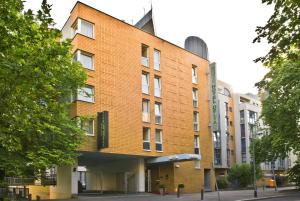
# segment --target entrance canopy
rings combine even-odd
[[[176,155],[165,156],[154,158],[148,159],[147,162],[149,164],[165,163],[169,162],[173,162],[188,161],[197,160],[201,160],[201,156],[197,154],[174,154]]]

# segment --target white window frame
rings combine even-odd
[[[95,136],[95,120],[91,118],[92,119],[88,119],[81,121],[81,128],[83,128],[83,124],[84,122],[82,121],[92,121],[92,127],[93,133],[88,133],[88,132],[84,130],[86,135],[89,136]]]
[[[192,82],[193,84],[197,84],[198,82],[197,67],[198,66],[193,65],[192,68]]]
[[[151,132],[150,128],[146,127],[143,127],[143,137],[142,135],[143,139],[142,137],[143,143],[144,144],[145,143],[149,143],[149,149],[144,149],[144,145],[143,147],[143,150],[146,151],[151,151],[151,141],[150,143],[151,139]],[[147,133],[148,139],[145,140],[144,137],[144,129],[147,129]]]
[[[80,18],[79,17],[71,27],[72,29],[72,33],[73,37],[78,33],[90,38],[93,38],[94,40],[94,34],[95,36],[94,29],[94,24],[86,20],[84,20]],[[92,36],[90,36],[86,34],[83,33],[82,28],[82,22],[92,25]]]
[[[154,70],[160,71],[160,56],[161,54],[159,50],[155,49],[154,50]]]
[[[194,131],[199,131],[199,112],[194,111],[193,114],[193,119],[194,127]],[[195,113],[196,115],[196,122],[195,119]]]
[[[150,100],[146,99],[143,99],[142,102],[142,121],[145,122],[150,122]],[[147,103],[147,111],[144,111],[144,103]]]
[[[194,88],[192,89],[193,103],[193,107],[196,108],[198,107],[198,89]]]
[[[159,152],[163,152],[163,138],[162,134],[163,136],[162,131],[161,129],[155,129],[155,144],[160,144],[161,146],[161,150],[157,150],[156,146],[155,148],[158,153]],[[157,140],[156,135],[158,131],[160,136],[160,141]]]
[[[81,101],[85,102],[94,103],[95,101],[95,90],[94,86],[86,85],[86,86],[81,88],[77,90],[77,95],[76,99],[77,101]],[[91,97],[87,97],[82,99],[80,99],[80,94],[82,90],[87,89],[87,88],[91,89],[92,93]],[[93,100],[87,100],[87,98],[91,98]]]
[[[76,57],[76,61],[80,62],[84,68],[90,70],[94,70],[94,55],[92,54],[78,49],[75,53]],[[87,56],[91,58],[92,62],[92,64],[91,68],[88,67],[83,64],[81,60],[81,55]]]
[[[161,97],[161,78],[157,76],[155,76],[154,79],[154,96],[157,97]],[[158,87],[157,85],[158,82]],[[157,80],[159,81],[156,81]]]
[[[198,154],[201,155],[200,150],[200,142],[199,138],[200,138],[198,135],[194,135],[194,149],[198,149]],[[200,169],[201,167],[200,160],[196,160],[195,163],[195,169]]]
[[[149,87],[150,89],[149,84],[149,76],[150,78],[149,73],[143,72],[142,75],[142,93],[145,94],[149,94]],[[146,79],[146,83],[144,83],[144,75]]]
[[[144,44],[142,44],[141,47],[141,64],[146,67],[149,67],[149,46],[148,46]],[[146,58],[143,54],[143,48],[146,48]]]
[[[155,124],[157,124],[161,125],[162,123],[162,104],[157,102],[156,101],[154,106],[155,116]],[[156,121],[159,119],[161,121]]]

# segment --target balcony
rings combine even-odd
[[[145,57],[141,57],[141,64],[146,67],[149,67],[149,58]]]

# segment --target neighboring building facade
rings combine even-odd
[[[250,94],[235,94],[234,97],[235,106],[234,107],[235,119],[234,124],[235,122],[235,133],[236,155],[236,163],[251,163],[250,146],[252,138],[256,133],[256,123],[258,119],[260,112],[260,102],[257,96]]]
[[[72,194],[78,194],[82,187],[88,191],[151,192],[158,192],[160,185],[164,185],[169,193],[176,193],[177,185],[181,183],[185,184],[185,192],[199,192],[203,189],[208,190],[214,190],[215,178],[213,163],[213,152],[210,107],[210,68],[206,43],[197,37],[190,37],[186,40],[185,49],[179,47],[154,35],[154,28],[151,28],[151,20],[146,19],[145,31],[117,19],[82,3],[77,2],[62,30],[63,37],[72,39],[74,54],[74,60],[81,62],[86,70],[88,77],[86,85],[73,96],[72,117],[87,117],[80,122],[82,127],[87,133],[79,152],[78,163],[75,167],[58,168],[57,186],[49,194],[49,198],[68,198]],[[139,27],[143,29],[143,22],[139,22]],[[78,179],[81,183],[78,190]]]
[[[233,91],[230,85],[226,83],[219,80],[218,83],[218,95],[219,117],[219,132],[214,132],[214,164],[216,176],[222,175],[226,175],[228,170],[236,161],[235,156],[235,139],[234,116],[234,109]]]

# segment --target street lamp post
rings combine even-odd
[[[256,173],[255,158],[255,147],[254,143],[255,145],[254,141],[255,137],[257,131],[255,127],[257,127],[257,121],[254,126],[252,128],[252,142],[253,158],[253,183],[254,193],[254,197],[257,198],[257,194],[256,179]]]

